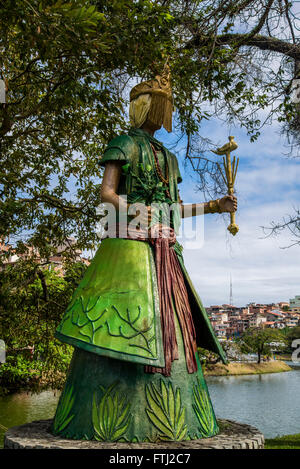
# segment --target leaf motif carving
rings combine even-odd
[[[97,393],[94,392],[92,408],[92,419],[94,430],[94,438],[99,441],[109,441],[113,442],[118,441],[122,438],[128,429],[131,420],[130,407],[130,403],[127,402],[126,398],[119,393],[116,389],[118,382],[115,382],[105,390],[101,386],[102,396],[98,405],[97,400]]]
[[[197,379],[197,384],[193,386],[193,390],[194,402],[193,407],[199,423],[199,430],[202,436],[206,437],[210,436],[214,434],[218,431],[218,426],[217,426],[211,402],[208,394],[204,388],[200,384],[199,379]]]
[[[181,441],[186,435],[187,431],[187,427],[185,423],[185,408],[182,407],[180,391],[178,387],[175,392],[171,383],[169,383],[168,388],[161,378],[160,385],[160,390],[153,382],[146,386],[146,398],[148,406],[146,410],[147,415],[152,424],[156,427],[159,432],[159,439],[166,441]]]

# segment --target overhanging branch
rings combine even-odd
[[[216,41],[216,45],[219,46],[229,45],[233,48],[239,48],[243,46],[256,47],[261,50],[280,53],[299,61],[300,59],[300,45],[293,44],[276,38],[260,35],[252,36],[248,34],[230,33],[217,35]],[[197,35],[183,47],[187,49],[197,48],[209,45],[213,41],[214,37],[207,35]]]

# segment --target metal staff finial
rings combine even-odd
[[[236,177],[239,162],[239,158],[233,157],[233,161],[231,163],[231,156],[230,152],[236,150],[238,147],[237,143],[234,140],[234,136],[228,136],[229,142],[224,145],[216,150],[217,151],[211,150],[216,154],[221,156],[225,155],[227,159],[223,156],[223,165],[224,171],[218,162],[217,165],[225,184],[228,189],[228,194],[231,195],[234,193],[234,185]],[[239,227],[235,222],[235,212],[230,213],[230,218],[231,222],[227,229],[234,236],[239,231]]]

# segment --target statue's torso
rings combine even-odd
[[[74,294],[71,302],[57,330],[56,337],[65,342],[97,354],[128,361],[160,367],[164,367],[164,358],[157,283],[153,250],[148,242],[114,238],[103,240],[95,257]],[[138,129],[116,138],[110,142],[101,161],[102,166],[111,161],[122,161],[122,174],[117,193],[131,197],[139,188],[135,174],[141,175],[141,165],[146,169],[147,165],[154,171],[155,165],[150,142],[156,145],[157,154],[162,172],[166,176],[166,162],[168,166],[168,189],[172,202],[179,203],[179,197],[177,185],[181,178],[176,157],[166,149],[157,141],[146,136],[144,132]],[[180,253],[176,251],[179,256],[189,293],[199,345],[219,353],[223,358],[223,353],[215,337],[205,311],[188,277]],[[179,209],[172,220],[176,232],[180,223]]]

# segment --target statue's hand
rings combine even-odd
[[[235,212],[237,209],[237,198],[233,195],[228,195],[226,196],[225,196],[219,200],[219,205],[221,212]]]

